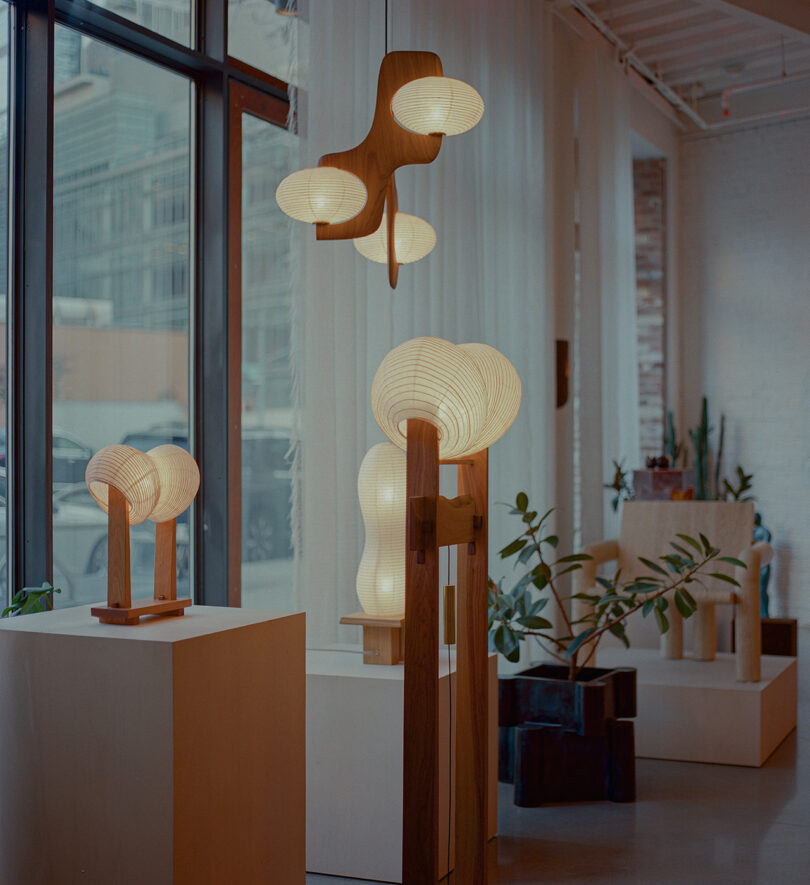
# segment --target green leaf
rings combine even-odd
[[[567,563],[591,561],[593,557],[587,554],[573,554],[562,557],[553,563],[556,565]]]
[[[553,625],[550,621],[542,617],[534,616],[527,616],[518,619],[518,623],[531,630],[551,629]]]
[[[680,587],[677,592],[678,592],[684,597],[687,602],[693,609],[697,609],[697,603],[689,592],[685,587]]]
[[[558,536],[554,535],[550,535],[543,539],[541,543],[545,543],[549,544],[552,548],[556,548],[558,546],[559,540]]]
[[[642,605],[642,613],[643,617],[647,617],[651,611],[655,608],[655,599],[649,599]]]
[[[719,561],[725,562],[734,565],[738,567],[747,568],[746,564],[740,560],[736,558],[732,557],[720,557]]]
[[[654,610],[655,617],[660,634],[665,634],[669,628],[669,622],[666,616],[656,607]]]
[[[527,543],[527,539],[523,538],[518,538],[509,544],[500,551],[500,556],[505,559],[522,549]]]
[[[533,556],[536,551],[533,546],[525,546],[520,552],[518,559],[518,563],[524,564]]]
[[[519,511],[524,512],[528,509],[528,497],[525,492],[519,492],[516,497],[516,507]]]
[[[677,533],[675,535],[684,541],[694,548],[697,552],[702,554],[701,546],[695,539],[685,534]]]
[[[564,569],[556,573],[555,578],[558,578],[570,572],[581,569],[582,565],[578,563],[571,565]]]
[[[660,596],[655,599],[655,604],[656,610],[663,612],[666,611],[669,605],[668,600],[662,596]]]
[[[622,589],[625,593],[635,594],[654,591],[660,589],[661,585],[659,583],[639,580],[623,586]]]
[[[568,658],[572,657],[577,650],[586,642],[590,635],[594,632],[595,628],[589,628],[576,636],[569,644],[566,649],[565,655]]]
[[[687,550],[674,542],[670,542],[670,546],[671,546],[680,554],[688,560],[691,560],[691,556]]]
[[[639,560],[646,566],[652,570],[667,577],[668,577],[667,571],[657,564],[643,557],[638,557]]]
[[[680,588],[675,591],[674,600],[676,607],[680,614],[685,618],[689,618],[694,613],[695,609],[694,607],[690,605],[683,595],[683,594]]]
[[[508,660],[513,660],[511,656],[517,651],[519,657],[519,642],[513,630],[502,624],[495,631],[493,638],[493,642],[496,650],[505,656]]]
[[[713,550],[712,546],[704,534],[699,533],[699,537],[704,549],[704,554],[709,555]]]
[[[614,583],[608,579],[602,577],[596,576],[595,580],[603,587],[608,590],[614,590]]]
[[[709,573],[709,576],[730,584],[734,586],[739,587],[739,583],[733,578],[729,576],[719,573]]]
[[[549,601],[548,597],[543,597],[543,598],[536,600],[533,604],[530,610],[530,614],[534,615],[538,613],[543,610]]]
[[[621,640],[626,648],[630,647],[629,641],[626,635],[625,629],[623,623],[617,623],[608,628],[610,633]]]

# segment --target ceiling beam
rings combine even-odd
[[[722,11],[741,19],[747,19],[763,27],[805,40],[810,40],[810,4],[805,0],[701,0],[702,5]]]

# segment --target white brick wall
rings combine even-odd
[[[726,416],[726,472],[740,464],[753,475],[757,507],[774,536],[775,561],[770,591],[772,615],[798,617],[801,623],[810,624],[810,120],[804,119],[683,142],[681,150],[681,214],[680,287],[683,309],[681,329],[683,412],[690,427],[697,423],[701,394],[706,392],[714,424],[722,411]]]

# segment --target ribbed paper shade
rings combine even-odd
[[[487,392],[487,417],[483,427],[471,448],[463,454],[468,455],[489,447],[504,435],[517,416],[521,402],[521,383],[518,373],[510,361],[496,349],[484,343],[465,343],[458,346],[473,360],[484,378]]]
[[[196,495],[200,482],[199,470],[196,462],[189,452],[176,445],[166,444],[151,449],[147,453],[155,465],[159,479],[159,495],[157,503],[148,518],[155,523],[165,522],[175,518],[185,511]]]
[[[395,218],[394,238],[396,259],[398,264],[405,264],[417,261],[429,254],[436,244],[436,233],[432,226],[426,221],[416,216],[398,211]],[[387,263],[388,256],[387,239],[387,218],[384,212],[380,227],[372,234],[365,237],[355,238],[353,242],[357,250],[367,259],[381,263]]]
[[[409,340],[393,349],[382,361],[374,377],[371,394],[372,411],[379,426],[389,439],[402,449],[406,448],[406,420],[412,418],[423,419],[438,428],[440,458],[451,459],[468,450],[476,440],[486,419],[487,408],[486,389],[482,375],[471,358],[455,344],[440,338],[422,337]]]
[[[100,449],[90,460],[86,469],[85,478],[88,489],[103,511],[108,512],[108,486],[113,486],[125,497],[129,504],[129,522],[134,525],[144,521],[153,509],[158,500],[160,488],[157,469],[150,456],[130,446],[117,444]]]
[[[358,476],[358,492],[366,533],[365,545],[358,569],[356,585],[358,598],[364,611],[371,616],[393,616],[405,614],[406,512],[406,455],[392,443],[380,443],[371,448],[363,459]]]
[[[401,87],[392,98],[392,111],[397,121],[404,127],[421,134],[438,134],[453,135],[462,133],[474,127],[480,120],[484,111],[484,103],[478,92],[468,84],[453,78],[431,76],[410,81]]]
[[[366,205],[367,193],[365,185],[358,176],[344,170],[326,166],[300,170],[289,175],[280,183],[276,191],[276,200],[281,210],[294,219],[311,223],[338,223],[354,217]]]

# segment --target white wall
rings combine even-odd
[[[696,425],[702,393],[708,395],[713,421],[724,411],[727,424],[725,465],[731,471],[739,463],[753,475],[757,506],[774,535],[775,563],[771,586],[771,614],[796,617],[810,623],[810,546],[807,541],[810,522],[810,195],[810,118],[682,142],[681,156],[681,211],[682,379],[686,421]]]

